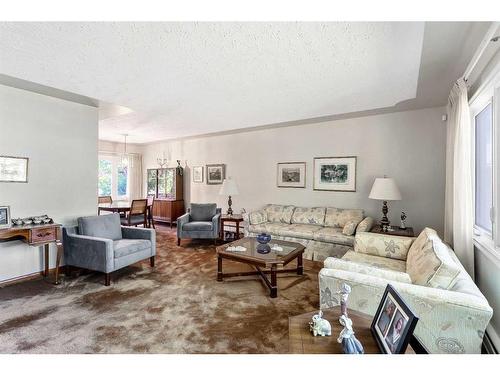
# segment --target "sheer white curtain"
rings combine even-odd
[[[129,171],[129,190],[130,200],[144,198],[143,194],[142,185],[143,176],[142,175],[142,156],[139,154],[127,154],[128,159]]]
[[[474,267],[473,246],[473,200],[472,131],[467,93],[466,81],[462,77],[454,85],[449,96],[447,110],[448,119],[447,126],[446,167],[445,212],[445,229],[444,238],[453,248],[456,254],[469,274],[473,276]]]

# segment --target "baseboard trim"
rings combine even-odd
[[[37,272],[31,273],[29,274],[16,277],[0,281],[0,287],[4,287],[10,285],[22,282],[36,279],[41,278],[43,278],[43,274],[42,270]],[[50,269],[49,270],[49,279],[55,272],[55,267]],[[63,266],[59,266],[59,274],[61,274],[63,270]]]

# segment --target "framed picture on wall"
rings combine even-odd
[[[356,192],[356,156],[350,156],[348,157],[318,157],[313,159],[314,165],[314,176],[313,185],[314,190],[337,191]]]
[[[306,162],[289,162],[285,163],[277,163],[277,187],[305,188],[306,166]]]
[[[9,206],[0,206],[0,229],[8,228],[11,227],[11,223],[10,208]]]
[[[29,159],[25,157],[0,156],[0,182],[13,182],[28,183],[28,163]]]
[[[193,172],[193,182],[198,183],[203,183],[203,173],[204,167],[202,166],[194,166],[192,170]]]
[[[222,184],[224,179],[225,179],[225,164],[211,164],[206,166],[207,173],[206,174],[207,184]]]

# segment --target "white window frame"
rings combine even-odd
[[[492,106],[492,147],[493,169],[492,173],[493,193],[492,205],[493,205],[492,219],[493,219],[491,235],[487,232],[474,224],[474,240],[483,247],[500,252],[500,211],[499,207],[500,199],[500,68],[483,86],[479,88],[469,102],[471,118],[472,134],[473,132],[472,146],[474,158],[475,158],[475,118],[490,102]],[[475,162],[472,162],[474,179],[473,188],[473,193],[475,198]]]
[[[103,153],[99,153],[98,160],[109,160],[112,164],[112,175],[111,196],[114,201],[128,201],[130,193],[130,167],[127,174],[127,190],[126,195],[117,195],[118,191],[117,187],[118,185],[118,168],[121,162],[121,157],[118,155]]]

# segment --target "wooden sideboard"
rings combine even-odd
[[[59,268],[63,250],[60,230],[62,229],[60,224],[52,223],[54,224],[26,225],[14,226],[4,229],[0,229],[0,240],[5,241],[16,240],[20,240],[31,246],[38,246],[44,248],[44,268],[43,275],[48,278],[49,272],[49,247],[50,243],[55,243],[57,247],[57,252],[55,274],[55,283],[58,284]]]
[[[184,204],[184,200],[175,200],[158,198],[154,200],[153,209],[153,220],[156,222],[162,222],[169,223],[171,228],[178,217],[182,216],[185,212]]]

